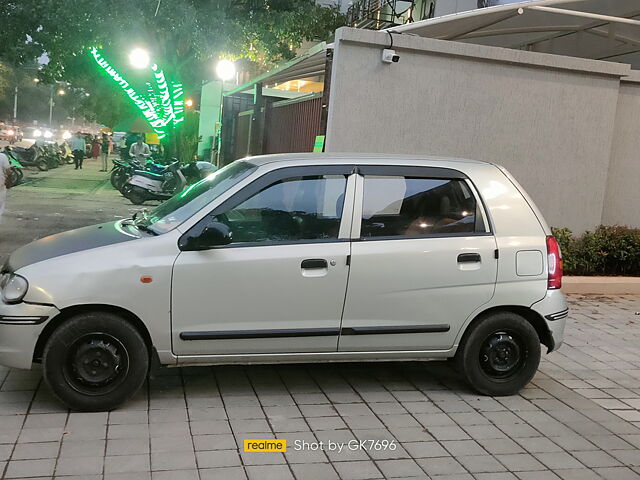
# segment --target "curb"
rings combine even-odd
[[[564,276],[562,282],[562,290],[565,294],[606,295],[640,295],[640,277],[634,277],[578,276]]]

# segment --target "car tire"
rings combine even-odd
[[[42,171],[46,171],[50,169],[46,160],[42,159],[43,160],[39,160],[37,164],[37,168]]]
[[[120,316],[107,312],[89,312],[77,315],[61,324],[52,334],[46,343],[43,354],[43,371],[45,381],[58,399],[72,410],[83,411],[105,411],[113,409],[130,399],[143,385],[147,377],[150,363],[149,350],[143,338],[136,328]]]
[[[540,360],[541,350],[539,337],[535,329],[525,318],[510,312],[502,312],[489,315],[472,324],[465,334],[456,354],[457,369],[474,389],[481,394],[493,396],[504,396],[516,394],[530,382],[537,370]]]

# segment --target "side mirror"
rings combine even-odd
[[[184,251],[196,251],[207,250],[219,246],[229,245],[232,241],[232,233],[228,226],[219,222],[212,222],[198,232],[189,232],[182,237],[179,242],[179,248]]]

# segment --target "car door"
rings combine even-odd
[[[219,206],[203,219],[194,229],[213,221],[225,223],[231,231],[234,240],[229,245],[202,251],[181,251],[173,268],[172,300],[172,333],[174,353],[178,355],[250,354],[336,351],[348,272],[347,258],[350,252],[350,235],[355,177],[348,179],[353,167],[345,166],[283,168],[265,174]]]
[[[438,168],[362,166],[356,185],[351,266],[339,344],[339,351],[416,350],[448,349],[452,346],[457,333],[470,314],[493,297],[497,272],[496,243],[472,183],[459,171]]]

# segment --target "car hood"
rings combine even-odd
[[[13,252],[1,270],[6,271],[15,271],[29,265],[53,258],[69,254],[137,239],[141,237],[126,232],[121,225],[121,221],[117,221],[84,227],[48,236],[30,243]]]

